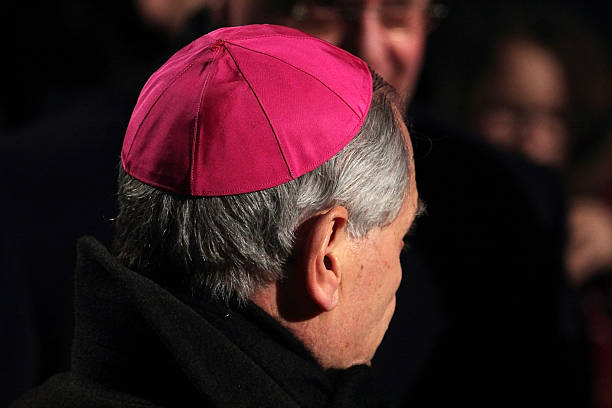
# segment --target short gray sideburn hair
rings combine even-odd
[[[394,113],[395,90],[374,73],[373,99],[363,126],[354,139],[332,158],[314,170],[290,182],[269,189],[243,194],[213,197],[192,197],[176,195],[147,185],[127,174],[120,165],[118,184],[119,213],[116,219],[115,253],[124,265],[174,289],[215,300],[246,302],[257,288],[283,278],[293,252],[295,232],[304,221],[319,211],[338,205],[344,206],[348,212],[347,230],[351,239],[363,239],[372,228],[388,226],[397,216],[405,199],[411,162],[399,122]]]

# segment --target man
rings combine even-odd
[[[367,406],[371,401],[365,387],[369,365],[392,316],[401,275],[399,257],[405,235],[419,212],[410,138],[398,112],[392,88],[370,70],[363,61],[327,43],[293,29],[277,26],[247,26],[214,30],[178,52],[151,77],[141,93],[126,132],[119,178],[116,259],[91,237],[80,241],[77,271],[77,318],[71,373],[54,377],[13,406],[112,407],[137,406]]]

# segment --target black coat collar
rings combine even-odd
[[[362,366],[339,372],[325,372],[300,342],[277,322],[253,304],[240,308],[228,308],[219,304],[188,301],[189,305],[152,281],[124,267],[100,244],[92,238],[83,238],[78,245],[76,305],[77,312],[72,377],[75,383],[91,385],[162,405],[175,405],[178,394],[185,402],[183,406],[196,405],[229,406],[321,407],[331,404],[339,406],[358,406],[365,404],[366,398],[355,397],[364,393],[363,383],[367,376],[367,368]]]

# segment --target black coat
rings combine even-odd
[[[55,376],[14,403],[13,407],[133,407],[137,406],[292,407],[355,407],[376,405],[370,399],[367,385],[370,369],[364,366],[356,366],[344,371],[334,370],[324,371],[302,344],[276,321],[252,303],[240,308],[211,303],[199,303],[187,297],[175,296],[152,281],[124,267],[100,244],[91,237],[79,241],[76,282],[76,328],[73,346],[71,372]]]

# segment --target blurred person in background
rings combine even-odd
[[[470,111],[471,125],[475,133],[497,147],[520,154],[537,164],[568,173],[580,158],[574,156],[572,149],[576,144],[585,144],[584,138],[594,138],[589,132],[601,132],[599,139],[605,139],[604,129],[594,129],[611,108],[609,78],[603,77],[596,71],[607,64],[603,61],[603,53],[597,53],[602,59],[584,64],[585,45],[575,47],[569,55],[562,55],[559,44],[577,43],[576,39],[554,38],[555,33],[566,34],[571,26],[554,19],[557,30],[542,27],[542,21],[532,22],[531,28],[526,18],[515,18],[513,30],[489,39],[495,44],[491,62],[484,62],[483,66],[489,68],[475,81],[471,94],[466,96]],[[579,184],[575,189],[581,196],[573,199],[569,209],[570,233],[566,259],[566,265],[570,280],[578,286],[597,273],[612,267],[612,214]],[[595,98],[600,99],[588,104],[580,100],[579,89],[588,85],[597,81]],[[579,60],[582,67],[579,77],[571,78],[571,74],[578,74],[570,68]]]
[[[612,137],[609,132],[612,107],[612,76],[609,54],[594,30],[572,9],[550,4],[521,5],[509,3],[502,7],[498,4],[476,10],[463,9],[463,22],[458,21],[442,40],[431,60],[431,111],[497,148],[524,158],[559,180],[561,194],[556,198],[566,206],[563,213],[568,237],[563,250],[564,269],[568,283],[579,289],[580,302],[588,324],[590,364],[596,406],[607,407],[612,406],[610,382],[612,375],[612,311],[609,305],[612,270],[612,207],[605,194],[612,186],[609,163],[612,158]],[[465,28],[464,21],[480,22],[482,26],[465,31],[460,38],[456,33]],[[555,202],[540,199],[542,210],[549,211],[556,206]],[[532,186],[545,192],[552,185],[541,180]],[[452,65],[443,61],[454,60]]]
[[[380,0],[334,1],[324,0],[288,1],[260,0],[250,20],[260,22],[273,21],[300,29],[352,52],[358,53],[372,65],[376,67],[377,72],[385,78],[398,89],[406,100],[410,100],[415,90],[423,59],[427,35],[447,13],[447,7],[429,0],[404,0],[398,1]]]

